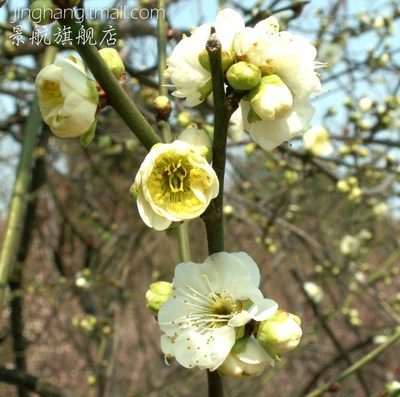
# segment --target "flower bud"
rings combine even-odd
[[[273,359],[279,360],[281,352],[282,353],[288,352],[296,348],[300,341],[301,335],[302,337],[301,321],[299,317],[282,310],[278,310],[272,317],[264,321],[260,322],[257,334],[257,339],[260,344]]]
[[[260,375],[265,368],[268,362],[272,365],[274,364],[272,360],[255,339],[254,337],[246,338],[248,337],[244,337],[237,340],[230,353],[220,367],[218,367],[218,372],[224,376],[244,378],[242,377],[254,377]]]
[[[103,48],[99,50],[99,53],[102,58],[117,79],[120,79],[125,72],[125,68],[122,60],[117,50],[116,50],[112,48]]]
[[[54,18],[53,17],[56,6],[53,4],[52,0],[35,0],[30,4],[29,11],[29,15],[32,22],[39,25],[46,25],[52,23]]]
[[[78,5],[80,0],[53,0],[55,4],[61,8],[72,8]]]
[[[171,104],[168,98],[169,97],[164,96],[160,95],[162,96],[157,96],[154,101],[154,104],[158,118],[162,120],[168,120],[169,117],[172,109]]]
[[[199,54],[198,59],[202,67],[206,70],[210,72],[211,68],[209,59],[209,55],[206,49],[205,49]],[[233,60],[230,54],[226,51],[221,51],[221,56],[222,70],[225,71],[228,69],[231,64],[232,64]]]
[[[229,68],[226,74],[227,79],[229,83],[234,89],[241,90],[250,90],[256,87],[260,83],[261,79],[261,72],[259,68],[252,64],[243,61],[234,64]]]
[[[162,305],[171,297],[172,291],[172,287],[171,283],[163,281],[157,281],[159,282],[152,283],[149,287],[149,289],[146,294],[147,306],[150,311],[154,314],[157,315]]]
[[[289,89],[277,75],[268,75],[263,77],[262,78],[260,84],[249,93],[249,98],[251,107],[258,116],[263,120],[273,120],[285,117],[290,111],[293,105],[293,98]]]
[[[189,111],[182,111],[178,114],[177,119],[177,121],[180,128],[184,128],[188,126],[192,121],[192,117]]]

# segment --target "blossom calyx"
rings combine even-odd
[[[125,67],[123,62],[118,52],[118,51],[113,48],[103,48],[99,50],[99,53],[103,60],[107,65],[117,79],[120,80],[122,76],[124,76],[125,71]]]
[[[171,297],[172,293],[172,287],[171,283],[164,281],[159,281],[154,283],[150,284],[149,289],[146,293],[147,307],[153,314],[157,315],[162,305]]]
[[[260,322],[257,332],[257,339],[260,344],[273,359],[278,360],[280,359],[280,354],[283,353],[288,352],[296,348],[300,341],[302,335],[301,322],[299,317],[282,310],[278,310],[273,316],[266,320]]]
[[[39,25],[45,25],[49,24],[53,22],[53,17],[56,7],[52,0],[35,0],[30,4],[29,9],[29,15],[32,22]]]
[[[248,96],[252,110],[263,120],[273,120],[283,118],[291,111],[293,104],[293,97],[288,87],[284,83],[280,77],[272,74],[262,77],[260,84],[250,92]]]
[[[49,126],[54,134],[62,138],[70,138],[93,133],[96,123],[96,116],[98,108],[99,98],[95,83],[88,77],[86,72],[82,65],[77,62],[73,59],[58,59],[52,64],[46,67],[39,72],[36,78],[36,85],[40,108],[43,119]]]
[[[237,63],[236,63],[229,68],[227,72],[226,77],[229,83],[234,89],[246,91],[251,90],[256,87],[260,83],[261,79],[261,73],[260,69],[256,66],[252,64],[247,62],[242,61]]]

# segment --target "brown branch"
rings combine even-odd
[[[76,395],[64,389],[60,389],[60,388],[52,384],[46,382],[41,379],[26,372],[21,370],[13,369],[9,369],[0,365],[0,382],[3,382],[19,386],[22,385],[27,389],[38,394],[39,396],[46,397],[76,397]]]

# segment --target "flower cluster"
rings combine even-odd
[[[246,27],[240,15],[231,9],[226,9],[219,12],[213,25],[222,46],[222,62],[228,84],[235,90],[243,91],[243,98],[240,103],[244,128],[258,144],[268,151],[307,129],[315,109],[308,102],[311,93],[320,91],[321,85],[315,69],[319,64],[315,62],[316,50],[307,39],[284,32],[279,32],[279,25],[276,17],[270,17],[258,23],[252,28]],[[186,98],[187,105],[194,106],[204,101],[211,91],[211,73],[204,54],[206,42],[210,33],[210,25],[206,24],[195,29],[191,36],[183,38],[174,49],[169,59],[167,72],[176,88],[173,94],[180,98]]]
[[[268,364],[273,365],[280,355],[295,348],[302,335],[299,318],[279,309],[275,301],[265,298],[259,288],[260,272],[255,262],[245,253],[218,252],[212,255],[202,263],[180,263],[176,268],[173,282],[154,282],[146,295],[148,308],[156,316],[162,333],[161,346],[167,360],[173,357],[184,367],[218,371],[222,376],[246,377],[259,375]],[[214,25],[222,47],[222,65],[226,80],[231,89],[242,92],[240,106],[231,122],[230,133],[238,139],[243,126],[259,145],[266,149],[272,149],[307,128],[314,111],[308,101],[311,94],[320,90],[320,83],[315,71],[315,48],[304,38],[280,31],[276,18],[272,17],[260,22],[252,28],[246,27],[240,15],[230,8],[218,13]],[[146,225],[157,230],[165,230],[174,222],[180,222],[201,216],[211,202],[219,193],[219,180],[211,164],[211,141],[206,132],[189,125],[172,143],[155,143],[139,168],[130,192],[137,202],[139,214]],[[107,99],[101,87],[89,78],[85,68],[73,57],[57,60],[38,74],[36,84],[42,117],[56,136],[64,138],[81,136],[81,142],[85,145],[93,139],[98,111],[107,104]],[[212,91],[209,59],[205,47],[211,28],[209,24],[198,27],[190,37],[185,37],[175,48],[169,60],[167,72],[176,87],[173,96],[184,98],[189,106],[199,105]],[[120,82],[124,80],[124,65],[115,49],[102,49],[100,55]],[[318,155],[327,154],[325,136],[312,138],[306,148]],[[168,98],[160,96],[155,103],[160,120],[167,120],[171,110]],[[89,274],[77,274],[76,285],[82,288],[90,288]]]
[[[260,276],[258,265],[244,252],[232,253],[220,252],[209,257],[202,263],[181,263],[176,267],[172,288],[172,294],[161,307],[158,313],[158,322],[164,334],[161,338],[161,347],[167,359],[173,357],[182,365],[187,368],[197,367],[201,369],[217,370],[222,374],[228,376],[255,376],[260,374],[268,363],[272,365],[282,352],[291,350],[298,344],[302,330],[287,312],[277,311],[278,305],[274,300],[264,298],[259,288]],[[259,331],[254,332],[257,324]]]

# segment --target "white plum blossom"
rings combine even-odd
[[[57,59],[54,63],[42,69],[38,74],[36,78],[36,85],[40,108],[43,119],[49,126],[54,134],[62,138],[70,138],[80,136],[87,132],[95,126],[97,109],[98,108],[99,96],[94,82],[88,78],[86,71],[81,65],[71,59]]]
[[[379,202],[373,206],[372,211],[375,216],[379,219],[383,219],[387,217],[388,217],[390,210],[388,204],[384,202]]]
[[[321,83],[314,69],[319,65],[315,62],[316,54],[316,49],[307,39],[300,36],[293,35],[288,32],[279,32],[279,24],[274,16],[260,22],[253,28],[247,28],[235,35],[234,48],[237,59],[251,63],[259,67],[264,76],[278,76],[280,91],[274,98],[275,105],[271,105],[267,99],[256,109],[246,95],[241,102],[241,106],[245,128],[256,142],[266,150],[270,150],[308,128],[309,123],[314,113],[314,109],[308,102],[310,95],[321,90]],[[268,103],[268,107],[275,106],[278,110],[284,105],[285,112],[275,112],[273,117],[265,117],[260,108]],[[254,95],[252,91],[259,91],[259,86],[248,93],[250,98]],[[276,86],[276,80],[269,83]]]
[[[174,221],[178,222],[187,219],[192,219],[201,215],[207,207],[212,199],[217,196],[219,189],[219,182],[215,172],[204,156],[204,141],[200,139],[201,147],[179,140],[166,144],[157,144],[153,146],[140,167],[131,190],[131,195],[136,196],[139,213],[145,224],[157,230],[166,230]]]
[[[307,281],[303,284],[303,288],[308,297],[316,303],[320,303],[322,301],[323,297],[323,292],[321,287],[315,283],[311,281]]]
[[[335,42],[331,42],[323,41],[318,48],[318,53],[321,59],[324,59],[324,61],[327,65],[329,69],[333,68],[342,60],[343,46],[342,44]]]
[[[260,278],[259,270],[255,262],[244,252],[232,253],[220,252],[210,256],[203,263],[197,264],[192,262],[180,264],[176,267],[172,290],[172,296],[161,308],[158,314],[158,321],[161,329],[164,333],[161,338],[161,347],[167,359],[173,357],[185,368],[196,367],[213,371],[222,365],[230,353],[239,334],[243,334],[243,327],[252,320],[261,321],[271,317],[277,311],[277,304],[272,300],[264,298],[259,288]]]
[[[186,98],[186,104],[189,106],[196,106],[206,99],[211,90],[211,74],[204,64],[200,63],[200,56],[204,53],[208,37],[209,38],[212,25],[215,29],[218,38],[221,43],[223,58],[229,60],[231,56],[233,38],[235,34],[244,28],[244,22],[239,14],[235,11],[231,9],[226,9],[219,12],[213,24],[204,24],[199,27],[195,28],[190,36],[185,37],[177,44],[168,60],[168,66],[166,73],[171,79],[173,84],[176,88],[172,95],[181,98]]]
[[[305,149],[314,155],[319,156],[326,156],[330,155],[333,151],[333,147],[330,141],[329,137],[329,133],[326,128],[318,125],[313,127],[306,131],[303,135],[303,141]]]
[[[340,243],[340,252],[344,255],[348,256],[355,255],[358,253],[361,247],[361,243],[358,237],[346,234],[341,240]]]

